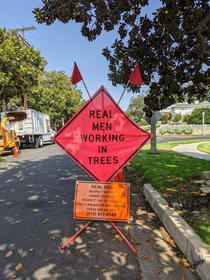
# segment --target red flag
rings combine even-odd
[[[74,85],[78,83],[78,82],[82,80],[82,77],[78,68],[76,62],[74,62],[74,66],[73,73],[71,79],[72,84]]]
[[[137,63],[132,74],[129,80],[130,82],[138,86],[141,86],[143,84],[143,80],[142,80],[140,72],[138,66],[138,65]]]

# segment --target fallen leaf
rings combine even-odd
[[[68,194],[64,193],[63,196],[66,196]]]
[[[143,225],[145,222],[144,220],[140,220],[140,221]]]
[[[170,196],[168,194],[164,197],[168,198]]]
[[[123,258],[126,258],[128,254],[129,253],[125,253],[123,256]]]
[[[31,247],[30,252],[34,251],[34,248],[32,248]]]
[[[119,232],[115,231],[111,233],[114,235],[118,233]]]
[[[206,196],[207,194],[206,193],[202,193],[202,194],[199,195],[201,196]]]
[[[14,275],[10,278],[14,279],[18,276]]]
[[[185,278],[183,277],[181,277],[181,280],[185,280]]]
[[[146,233],[144,232],[146,231],[142,230],[143,233]]]
[[[62,200],[62,203],[66,202],[64,201],[66,200]]]
[[[157,249],[155,245],[152,246],[155,251]]]
[[[46,220],[41,223],[44,224],[45,224],[48,220],[49,219],[44,219]]]
[[[80,252],[78,251],[74,254],[78,254]]]
[[[137,203],[134,204],[137,206],[141,206],[141,204]]]
[[[53,207],[53,210],[57,209],[55,208],[57,207]]]
[[[101,272],[106,272],[106,269],[102,269]]]
[[[146,247],[150,246],[150,244],[146,244]]]
[[[157,252],[167,252],[167,250],[163,249],[157,249]]]
[[[149,240],[150,239],[146,238],[146,241],[149,242]]]
[[[160,272],[161,271],[156,271],[156,274],[159,274]]]
[[[168,206],[165,208],[170,209],[170,207]]]
[[[144,200],[147,202],[147,199]]]
[[[175,274],[173,272],[172,276],[175,277]]]
[[[138,245],[142,244],[140,242],[136,242],[137,246]]]
[[[170,239],[170,237],[167,237],[166,240],[168,243]]]
[[[5,256],[6,258],[11,256],[13,252],[11,251],[9,251]]]
[[[22,268],[22,264],[20,262],[15,268],[16,271],[18,271]]]
[[[53,236],[51,236],[50,239],[55,240],[55,237]]]
[[[143,256],[143,259],[147,259],[149,257],[147,256]]]

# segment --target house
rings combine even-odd
[[[179,114],[182,116],[187,115],[185,114],[191,115],[192,111],[196,108],[210,108],[210,102],[206,101],[201,102],[197,101],[194,102],[196,103],[187,104],[189,103],[176,103],[170,106],[165,109],[160,111],[161,114],[167,113],[171,113],[173,116]]]

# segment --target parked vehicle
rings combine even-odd
[[[1,121],[0,130],[0,152],[8,151],[10,150],[12,155],[13,154],[14,154],[15,145],[17,146],[18,152],[19,150],[20,144],[20,140],[17,136],[15,130],[7,130],[6,127],[7,122],[12,121],[15,119],[12,117],[6,117]]]
[[[20,144],[21,146],[31,144],[31,147],[34,148],[42,147],[43,146],[43,142],[47,141],[51,141],[51,137],[53,136],[50,129],[50,120],[49,115],[42,113],[32,109],[13,108],[13,110],[1,113],[1,119],[5,118],[6,117],[12,117],[14,118],[12,122],[8,125],[8,129],[12,128],[16,133],[20,140]]]

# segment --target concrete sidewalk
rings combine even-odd
[[[197,147],[200,144],[205,143],[207,142],[198,142],[200,143],[183,144],[177,146],[172,149],[174,151],[185,155],[190,156],[197,158],[202,159],[209,161],[210,161],[210,154],[204,153],[198,150]]]

